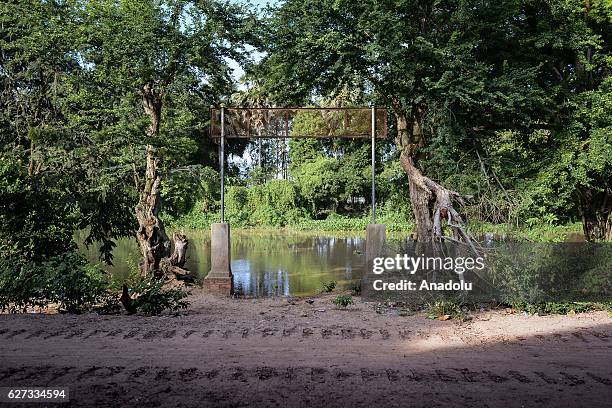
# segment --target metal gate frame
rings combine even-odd
[[[317,136],[289,136],[289,112],[312,111],[346,111],[365,111],[370,110],[371,120],[370,130],[371,148],[371,193],[372,203],[371,208],[372,224],[376,224],[376,206],[375,183],[375,142],[377,135],[376,129],[377,112],[382,113],[383,122],[384,126],[379,131],[379,138],[385,138],[388,132],[387,119],[387,113],[386,109],[374,107],[336,108],[312,108],[308,107],[290,108],[256,108],[238,107],[228,108],[222,106],[218,108],[211,106],[210,113],[210,138],[220,138],[220,150],[219,154],[221,194],[221,206],[220,221],[224,224],[224,194],[225,186],[224,177],[225,155],[224,145],[227,138],[272,138],[276,137],[285,138],[350,138],[354,139],[368,137],[364,134],[353,135]],[[233,135],[226,135],[225,122],[225,115],[226,111],[270,111],[285,112],[284,117],[284,135],[279,136],[259,135],[250,135],[250,126],[247,126],[247,132],[246,136]],[[220,124],[216,125],[215,120],[216,116],[216,111],[220,111]],[[219,134],[215,133],[217,128],[219,128]]]

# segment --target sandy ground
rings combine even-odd
[[[328,296],[317,297],[312,305],[302,299],[291,301],[282,299],[232,300],[214,298],[195,292],[190,310],[177,316],[147,317],[140,316],[58,315],[0,315],[0,386],[70,386],[70,406],[221,407],[251,406],[390,407],[610,407],[612,403],[612,319],[604,312],[564,316],[536,317],[501,312],[480,312],[470,321],[431,321],[423,315],[400,316],[395,313],[377,314],[371,304],[359,301],[347,310],[337,310]]]

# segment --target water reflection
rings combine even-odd
[[[323,283],[332,280],[337,281],[340,286],[348,286],[351,282],[361,278],[363,269],[365,248],[365,239],[360,237],[338,237],[301,233],[243,230],[234,230],[232,234],[232,268],[235,288],[239,293],[249,296],[302,296],[316,294],[321,288]],[[186,267],[196,274],[198,280],[203,279],[210,269],[210,236],[208,232],[190,231],[188,235],[190,240]],[[125,277],[138,265],[140,255],[134,239],[124,239],[119,241],[114,252],[115,264],[107,269],[116,276]],[[97,262],[97,248],[82,248],[92,262]]]

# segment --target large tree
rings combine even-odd
[[[217,1],[140,0],[136,1],[86,0],[52,1],[23,0],[0,4],[0,136],[3,152],[26,170],[10,174],[25,174],[30,178],[26,183],[42,182],[53,190],[57,214],[69,214],[70,226],[61,238],[72,242],[72,234],[77,228],[87,231],[86,244],[101,240],[103,257],[110,262],[115,239],[133,233],[135,226],[133,209],[135,205],[139,225],[137,234],[143,254],[142,272],[146,275],[159,274],[161,259],[169,257],[169,242],[158,214],[160,207],[160,175],[203,162],[202,156],[217,157],[205,135],[209,105],[221,101],[235,89],[229,60],[246,61],[244,45],[255,37],[250,34],[254,16],[241,7]],[[36,220],[35,207],[29,219]]]
[[[175,253],[170,257],[170,242],[159,214],[161,206],[161,178],[158,170],[160,157],[173,165],[187,164],[197,151],[197,138],[201,137],[207,108],[211,103],[218,103],[220,95],[231,93],[233,82],[228,64],[230,59],[242,62],[245,58],[244,46],[251,38],[249,26],[253,17],[238,6],[213,1],[148,0],[118,2],[107,0],[88,0],[82,2],[83,46],[80,50],[84,66],[89,69],[88,78],[94,81],[85,86],[93,93],[97,89],[111,89],[111,98],[103,108],[109,109],[111,100],[126,102],[138,122],[147,126],[134,142],[147,145],[145,180],[134,178],[141,196],[135,210],[138,222],[137,237],[143,257],[141,268],[142,274],[148,276],[162,274],[169,263],[163,259],[170,259],[172,266],[177,266],[173,259],[184,259],[184,253],[176,253],[177,248],[184,250],[184,242],[175,240]],[[185,123],[195,134],[184,133]],[[162,152],[155,153],[156,148]]]
[[[462,220],[454,204],[462,201],[460,195],[424,174],[424,163],[435,157],[441,147],[455,154],[471,151],[473,155],[483,150],[483,145],[501,131],[512,129],[519,139],[551,127],[557,119],[556,107],[560,96],[554,63],[559,60],[558,41],[554,36],[561,24],[575,35],[570,40],[575,44],[589,39],[590,32],[578,33],[571,16],[564,15],[565,1],[538,2],[519,0],[507,0],[492,2],[476,0],[462,1],[403,0],[399,1],[319,1],[287,0],[269,15],[266,34],[267,52],[259,71],[280,104],[304,103],[312,100],[313,95],[332,95],[346,87],[357,87],[370,91],[373,102],[386,105],[394,116],[395,140],[401,164],[408,176],[411,203],[419,241],[428,241],[441,235],[441,220],[446,218],[451,225],[460,225]],[[463,235],[458,227],[453,232]]]

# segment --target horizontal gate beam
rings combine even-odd
[[[387,110],[383,108],[375,108],[374,113],[374,120],[372,121],[372,108],[357,107],[343,108],[253,108],[240,107],[230,108],[225,107],[223,125],[226,139],[279,138],[334,138],[363,139],[371,138],[373,134],[377,138],[386,138],[388,132],[387,119]],[[221,108],[213,107],[210,110],[210,138],[221,138]]]

